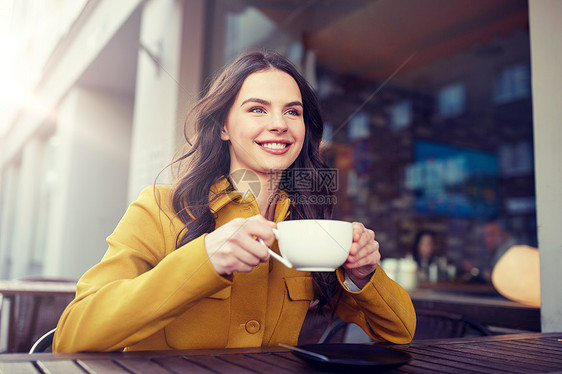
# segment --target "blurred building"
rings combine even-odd
[[[3,109],[0,127],[0,278],[20,278],[32,275],[76,278],[102,258],[106,248],[105,241],[130,203],[146,185],[171,182],[171,172],[165,168],[182,145],[185,114],[204,89],[209,77],[245,49],[266,48],[285,54],[299,67],[320,96],[326,123],[324,152],[331,166],[339,168],[337,218],[362,221],[374,228],[387,256],[400,257],[408,252],[417,231],[428,228],[438,233],[440,255],[455,265],[481,251],[481,228],[488,219],[500,217],[522,243],[537,246],[537,191],[548,172],[536,175],[537,141],[546,132],[533,125],[532,55],[529,41],[557,23],[543,14],[561,12],[560,5],[548,0],[536,8],[543,25],[530,27],[529,3],[524,0],[400,0],[306,1],[288,0],[121,0],[14,0],[10,9],[10,34],[19,36],[11,50],[17,64],[2,92]],[[534,65],[549,53],[537,43]],[[549,80],[554,93],[561,86]]]
[[[105,239],[112,231],[130,202],[144,186],[154,183],[156,176],[170,161],[182,139],[182,126],[186,109],[200,91],[204,10],[203,2],[154,1],[16,1],[13,7],[12,35],[26,35],[18,41],[18,61],[23,64],[19,82],[29,84],[28,98],[3,126],[2,145],[2,204],[0,261],[2,278],[19,278],[32,275],[78,278],[85,270],[100,260],[106,248]],[[166,183],[169,175],[164,172],[158,181]]]

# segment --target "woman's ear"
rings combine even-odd
[[[224,126],[221,131],[220,136],[222,140],[226,141],[230,140],[230,138],[226,129],[226,126]]]

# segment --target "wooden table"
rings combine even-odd
[[[0,373],[63,373],[67,374],[80,373],[225,373],[320,373],[284,349],[276,348],[233,349],[107,353],[51,354],[47,353],[29,355],[23,354],[8,354],[0,355]],[[531,333],[527,334],[508,335],[474,338],[418,341],[410,345],[396,346],[392,347],[412,354],[412,360],[407,364],[384,373],[553,373],[562,371],[562,333]]]
[[[409,292],[415,308],[436,310],[458,314],[462,315],[481,324],[506,328],[536,332],[541,331],[540,308],[532,307],[506,299],[497,293],[492,286],[482,285],[437,284],[433,285],[429,284]]]
[[[455,293],[456,294],[479,296],[494,297],[500,296],[492,284],[484,283],[466,283],[447,281],[449,282],[421,282],[416,289],[421,290],[431,290],[437,292]]]
[[[1,312],[8,314],[9,322],[8,321],[7,331],[2,331],[2,339],[6,341],[6,345],[8,352],[14,351],[14,341],[17,312],[14,306],[16,297],[22,295],[29,295],[34,297],[32,316],[34,322],[38,317],[41,298],[48,296],[68,296],[69,300],[74,296],[76,289],[76,284],[72,282],[52,281],[40,281],[0,280],[0,294],[3,296],[0,302]]]

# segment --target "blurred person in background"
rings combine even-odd
[[[424,282],[429,280],[429,273],[430,265],[434,262],[436,246],[436,233],[430,230],[420,230],[416,236],[412,252],[413,258],[416,262],[418,266],[418,273],[419,281]]]
[[[505,222],[497,217],[486,222],[482,230],[483,236],[484,250],[480,251],[476,258],[465,260],[463,265],[465,272],[471,276],[471,281],[482,281],[487,283],[491,283],[491,277],[493,268],[505,252],[510,248],[518,244],[516,240],[509,231]]]

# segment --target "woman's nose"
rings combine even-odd
[[[282,133],[287,131],[288,127],[286,123],[285,119],[282,114],[274,115],[268,129],[269,131],[278,132]]]

